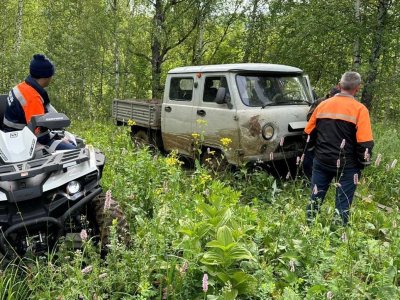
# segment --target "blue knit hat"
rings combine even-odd
[[[45,55],[41,54],[35,54],[32,59],[30,63],[30,75],[34,78],[48,78],[53,76],[55,72],[55,68],[53,64]]]

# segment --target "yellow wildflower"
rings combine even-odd
[[[207,120],[201,119],[197,119],[196,122],[200,125],[207,125],[208,124]]]
[[[232,140],[229,138],[221,138],[220,140],[223,146],[226,147],[230,145],[231,142],[232,144]]]
[[[211,180],[212,178],[210,175],[206,174],[201,174],[200,177],[200,184],[205,184],[206,182]]]
[[[174,156],[170,156],[166,158],[166,164],[169,168],[170,167],[180,164],[179,160],[175,157]]]
[[[200,134],[196,133],[192,133],[192,137],[195,139],[198,139],[200,136]]]
[[[132,126],[136,125],[136,122],[134,120],[130,119],[129,119],[127,124],[129,125],[127,126]]]

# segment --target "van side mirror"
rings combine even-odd
[[[225,100],[226,94],[226,88],[224,87],[219,87],[217,91],[217,93],[215,98],[215,102],[218,104],[222,104],[226,103],[226,98]]]
[[[225,87],[219,87],[217,91],[217,93],[215,98],[215,102],[218,104],[224,104],[226,103],[229,109],[232,109],[233,105],[232,105],[230,96],[227,92]]]

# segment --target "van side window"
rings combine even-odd
[[[183,78],[177,77],[172,77],[170,83],[169,96],[170,100],[181,101],[190,101],[192,100],[193,92],[193,82],[194,82],[193,78],[189,78],[187,77]]]
[[[224,76],[215,76],[211,77],[206,77],[205,79],[203,97],[203,102],[214,102],[218,91],[218,88],[223,87],[227,88],[226,89],[227,94],[229,94],[229,91],[226,79]]]

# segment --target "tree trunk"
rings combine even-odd
[[[366,105],[368,109],[372,108],[374,92],[373,87],[377,78],[379,61],[382,51],[382,45],[386,23],[389,8],[391,4],[391,0],[378,0],[376,27],[373,36],[371,55],[369,59],[369,68],[364,85],[364,88],[362,94],[362,102]]]
[[[19,0],[18,3],[18,13],[16,23],[17,34],[15,42],[15,55],[19,57],[20,49],[22,41],[23,17],[23,0]],[[18,70],[16,70],[14,76],[15,77],[14,80],[17,81],[18,74]]]
[[[246,41],[243,58],[243,62],[249,62],[252,48],[253,50],[254,44],[254,40],[253,36],[255,32],[255,26],[257,14],[257,10],[259,2],[259,0],[253,0],[252,3],[252,11],[249,17],[247,25],[247,36]]]
[[[120,76],[120,63],[119,54],[118,33],[118,0],[114,0],[113,3],[113,11],[114,15],[113,30],[114,39],[113,43],[114,53],[114,59],[115,79],[115,98],[118,99],[120,95],[119,96]]]
[[[162,0],[156,0],[154,4],[155,12],[153,19],[153,32],[151,48],[152,54],[151,60],[152,70],[152,99],[160,99],[162,95],[161,82],[161,69],[162,61],[161,46],[160,37],[162,28],[163,20],[165,19],[162,7]]]
[[[360,43],[360,32],[357,32],[354,43],[353,58],[353,69],[354,71],[358,71],[360,67],[361,63]],[[354,4],[355,12],[355,17],[356,23],[358,28],[361,28],[361,23],[360,4],[360,0],[355,0],[355,6]]]

